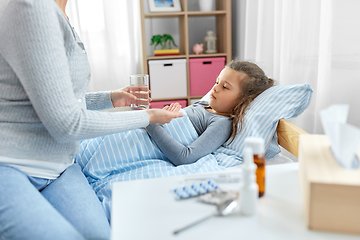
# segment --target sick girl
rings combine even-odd
[[[247,108],[252,101],[261,93],[274,85],[274,81],[266,76],[263,70],[255,64],[250,62],[240,61],[235,59],[230,62],[220,73],[213,87],[210,92],[209,102],[200,101],[184,108],[199,137],[189,145],[185,146],[177,141],[167,133],[161,124],[153,123],[147,126],[146,130],[159,148],[175,166],[194,163],[202,157],[213,152],[222,145],[229,139],[233,141],[235,137],[241,130],[244,117]],[[179,111],[181,106],[177,103],[164,108],[169,111]]]

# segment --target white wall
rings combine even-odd
[[[233,58],[236,58],[243,59],[245,50],[244,47],[244,42],[242,42],[241,38],[245,33],[245,23],[244,25],[245,19],[245,12],[246,6],[245,1],[241,0],[233,0],[232,3],[232,10],[231,14],[232,18],[232,54]]]
[[[243,60],[253,60],[261,66],[268,76],[274,78],[280,84],[299,84],[306,83],[310,84],[314,91],[311,104],[303,114],[294,120],[294,123],[310,133],[323,134],[319,112],[333,104],[350,104],[350,110],[347,123],[360,127],[360,113],[359,109],[360,96],[358,92],[360,88],[360,35],[359,26],[360,16],[358,12],[360,1],[355,0],[232,0],[232,39],[233,57],[238,57]],[[253,59],[245,59],[249,56]]]

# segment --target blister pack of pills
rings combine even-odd
[[[229,200],[238,199],[238,191],[231,190],[227,190],[217,189],[214,191],[203,195],[198,198],[198,201],[205,203],[217,205],[219,205]]]
[[[174,195],[177,200],[190,198],[205,194],[214,191],[219,188],[217,184],[214,180],[210,179],[208,179],[208,180],[197,183],[193,183],[193,184],[175,188],[173,191]]]

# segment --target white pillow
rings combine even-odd
[[[220,152],[229,155],[235,155],[240,158],[242,158],[242,151],[244,147],[244,139],[247,137],[262,137],[265,142],[265,155],[267,159],[271,159],[281,151],[278,142],[276,130],[279,118],[290,119],[298,116],[309,106],[312,94],[312,90],[309,84],[300,84],[294,85],[274,86],[266,90],[257,97],[255,99],[250,105],[248,110],[244,118],[244,126],[241,131],[235,138],[231,144],[224,143],[223,148],[219,148],[216,152]],[[200,100],[209,101],[209,92]]]

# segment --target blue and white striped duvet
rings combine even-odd
[[[244,139],[251,136],[262,137],[265,141],[265,156],[269,160],[281,151],[277,141],[276,127],[279,119],[283,118],[288,119],[295,117],[302,113],[310,104],[312,89],[308,84],[297,84],[299,85],[276,86],[268,89],[258,96],[252,103],[245,116],[243,129],[231,144],[225,144],[214,152],[200,159],[196,163],[174,167],[151,140],[145,130],[139,129],[83,141],[81,145],[80,153],[76,158],[103,205],[110,219],[110,212],[111,186],[113,182],[188,174],[223,170],[227,167],[235,166],[240,163],[244,146]],[[172,120],[170,124],[165,124],[165,129],[176,139],[183,144],[187,145],[197,138],[197,133],[184,111],[184,117]],[[206,95],[202,100],[208,100]]]
[[[111,186],[113,182],[160,177],[218,171],[224,170],[227,166],[234,166],[240,163],[240,159],[235,156],[233,157],[222,153],[216,154],[210,154],[200,159],[195,163],[176,167],[172,165],[163,153],[156,146],[144,129],[138,129],[125,132],[92,139],[86,140],[81,143],[81,149],[79,155],[77,155],[76,160],[83,169],[84,173],[106,210],[107,214],[110,220],[110,210]],[[175,119],[164,126],[168,133],[172,135],[176,140],[186,145],[195,140],[198,136],[185,111],[181,111],[184,113],[184,117]]]

